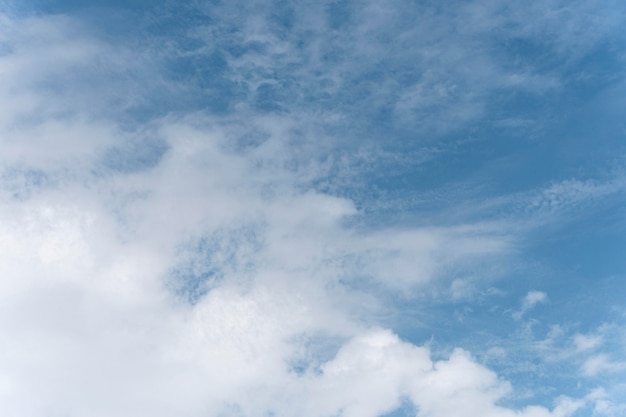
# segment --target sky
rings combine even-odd
[[[626,28],[626,6],[621,0],[392,0],[388,1],[0,0],[0,414],[4,417],[292,417],[617,417],[626,415]]]

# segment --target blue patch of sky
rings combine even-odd
[[[255,253],[259,251],[263,245],[262,238],[258,225],[249,225],[233,229],[225,228],[209,235],[204,235],[179,248],[179,256],[180,262],[170,272],[171,279],[167,284],[179,296],[193,305],[219,283],[226,273],[236,273],[242,278],[255,269]]]
[[[0,173],[0,180],[4,189],[9,191],[12,198],[20,200],[27,200],[39,191],[53,186],[56,182],[49,174],[41,170],[16,167],[11,167]]]
[[[168,0],[157,1],[151,0],[108,0],[105,2],[98,0],[32,0],[25,2],[27,7],[29,6],[46,13],[66,13],[79,11],[92,8],[103,9],[111,9],[118,10],[121,8],[127,10],[138,10],[152,8],[155,4],[164,3]]]
[[[171,280],[168,284],[173,288],[174,292],[193,305],[199,300],[213,287],[218,284],[220,279],[223,277],[225,270],[224,260],[219,259],[224,243],[220,240],[206,237],[200,239],[185,250],[187,256],[182,256],[183,260],[180,265],[174,267],[170,274]]]
[[[104,168],[113,172],[130,173],[141,171],[155,167],[161,160],[168,150],[169,146],[164,140],[156,138],[150,139],[128,140],[124,143],[115,147],[109,149],[103,154],[101,163]]]
[[[321,366],[334,358],[344,342],[343,338],[321,333],[312,335],[308,334],[303,334],[291,341],[297,347],[294,355],[288,361],[290,372],[300,375],[310,374],[319,375],[322,373]]]
[[[381,417],[412,417],[418,415],[418,411],[411,401],[407,399],[403,399],[400,406],[396,409],[388,413],[382,415]]]

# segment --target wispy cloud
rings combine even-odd
[[[596,348],[601,345],[603,341],[602,336],[598,335],[588,335],[576,334],[574,337],[574,344],[577,351],[587,351]]]
[[[548,298],[547,294],[545,292],[533,290],[528,292],[522,301],[521,309],[513,314],[513,319],[520,320],[522,316],[532,309],[537,305],[547,302]]]
[[[602,373],[613,372],[617,372],[621,371],[626,368],[626,362],[616,362],[612,360],[605,354],[600,354],[592,357],[586,360],[582,366],[582,371],[585,376],[596,376]]]

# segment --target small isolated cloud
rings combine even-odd
[[[594,377],[601,374],[618,372],[626,369],[626,362],[620,362],[612,360],[608,354],[601,354],[595,355],[586,360],[582,366],[581,370],[584,376]]]
[[[522,309],[527,310],[532,308],[537,304],[546,302],[547,298],[547,294],[543,292],[539,291],[531,291],[524,297]]]
[[[602,345],[603,341],[603,337],[600,335],[590,335],[576,334],[573,339],[574,344],[577,352],[583,352],[587,351],[592,350]]]
[[[548,298],[546,293],[539,291],[533,290],[529,291],[522,301],[521,309],[513,314],[513,319],[520,320],[524,314],[534,308],[536,305],[546,303]]]

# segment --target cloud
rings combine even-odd
[[[579,207],[591,204],[599,199],[606,198],[617,193],[623,192],[624,184],[622,177],[618,177],[609,181],[597,184],[591,181],[566,180],[559,183],[553,184],[548,187],[530,201],[527,210],[539,214],[547,215],[554,214],[560,215],[565,212],[581,208]]]
[[[525,313],[532,309],[537,305],[546,302],[548,298],[546,293],[539,291],[533,290],[528,292],[522,301],[521,309],[513,314],[513,318],[516,320],[520,320]]]
[[[302,111],[318,115],[318,121],[332,129],[340,129],[345,133],[353,132],[361,141],[371,128],[381,136],[381,125],[404,138],[407,131],[422,133],[414,141],[434,132],[451,132],[489,115],[493,97],[519,90],[538,98],[567,84],[567,67],[553,57],[580,58],[617,30],[619,20],[608,6],[584,3],[536,2],[525,8],[503,2],[456,4],[434,7],[426,3],[399,3],[382,7],[374,1],[359,6],[347,1],[293,6],[290,2],[261,2],[251,5],[234,2],[203,6],[193,10],[195,18],[180,38],[167,40],[166,51],[178,60],[178,64],[190,69],[188,81],[198,88],[188,88],[188,96],[222,112],[249,110],[264,113],[294,114]],[[186,9],[177,6],[154,18],[158,27],[166,27],[170,19],[184,19]],[[520,54],[526,45],[537,54]],[[550,61],[550,70],[545,71],[544,60]],[[342,129],[348,120],[351,129]],[[495,114],[494,119],[506,117]]]
[[[531,308],[540,303],[544,303],[547,299],[547,294],[543,292],[534,290],[528,292],[526,296],[524,297],[522,309],[527,310]]]
[[[585,376],[594,377],[604,373],[609,373],[623,371],[621,370],[626,369],[626,362],[617,362],[610,359],[609,355],[605,354],[598,354],[593,356],[586,360],[582,366],[582,372]]]
[[[598,388],[589,394],[587,398],[595,402],[593,411],[594,415],[607,416],[612,417],[621,415],[625,409],[624,405],[616,404],[609,399],[610,395],[603,388]]]
[[[350,149],[372,149],[371,143],[347,146],[343,133],[352,122],[370,127],[371,108],[385,107],[406,128],[415,114],[432,132],[468,123],[483,113],[491,78],[496,88],[509,88],[511,76],[482,52],[474,58],[452,27],[433,30],[446,16],[432,15],[434,24],[412,28],[415,11],[405,16],[400,7],[382,10],[372,3],[362,10],[346,6],[345,19],[327,17],[325,9],[312,5],[311,24],[297,25],[305,11],[294,7],[225,5],[214,10],[223,26],[200,24],[164,44],[159,41],[118,43],[69,16],[2,17],[0,71],[4,81],[0,91],[0,233],[0,407],[6,415],[172,416],[225,415],[377,416],[393,411],[407,401],[427,416],[570,416],[587,403],[562,397],[554,407],[530,406],[513,409],[501,405],[514,388],[459,347],[443,357],[400,337],[379,318],[397,307],[387,304],[385,296],[407,297],[452,286],[459,299],[468,291],[453,272],[508,255],[514,240],[500,224],[486,222],[384,226],[368,223],[364,210],[350,197],[316,186],[330,177],[338,160],[349,180],[363,168],[351,164]],[[387,61],[407,75],[416,61],[424,74],[401,87],[380,66]],[[546,299],[546,293],[531,290],[524,299],[520,316]],[[172,61],[189,65],[188,80],[175,79],[168,72]],[[592,373],[609,363],[600,358],[589,366]],[[553,82],[530,76],[529,87]],[[405,55],[398,53],[418,39],[421,43]],[[384,82],[367,77],[379,69]],[[401,39],[386,52],[387,39]],[[205,65],[213,70],[210,76],[199,74]],[[454,47],[443,50],[442,36]]]
[[[603,339],[601,335],[590,335],[576,334],[574,337],[574,341],[575,347],[577,351],[586,351],[594,349],[602,345]]]

